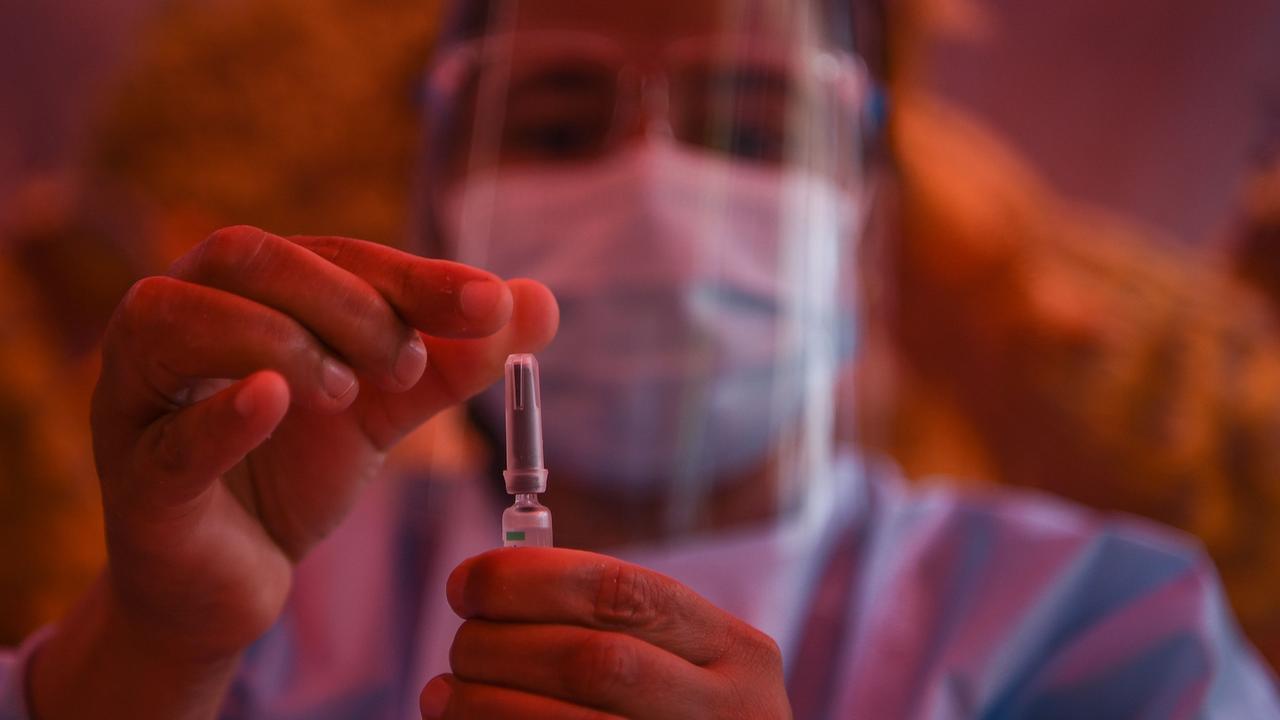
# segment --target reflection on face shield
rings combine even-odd
[[[732,36],[687,39],[667,45],[657,55],[638,62],[610,38],[579,32],[540,31],[506,34],[467,43],[450,50],[432,77],[432,87],[442,100],[458,106],[456,124],[482,136],[454,145],[458,149],[484,149],[490,157],[453,158],[451,163],[472,162],[551,164],[589,161],[607,155],[638,134],[661,135],[692,147],[746,162],[780,166],[794,160],[797,118],[802,118],[807,131],[824,136],[827,151],[848,159],[856,156],[856,134],[840,131],[856,127],[864,88],[857,64],[838,54],[808,55],[755,38]]]
[[[542,354],[544,394],[548,417],[548,456],[580,480],[640,491],[665,478],[730,478],[763,458],[780,429],[794,420],[801,405],[804,359],[786,324],[804,300],[790,293],[778,268],[783,256],[779,241],[793,232],[838,239],[852,228],[852,208],[832,185],[811,177],[739,165],[657,141],[636,146],[596,164],[571,170],[513,169],[473,177],[450,197],[446,214],[451,234],[469,249],[484,246],[476,231],[491,237],[487,265],[500,275],[536,277],[554,290],[562,308],[559,338]],[[501,417],[501,394],[492,391],[481,402],[482,411],[494,423]]]
[[[435,217],[450,255],[507,277],[530,277],[549,285],[561,305],[561,329],[541,355],[546,457],[562,489],[576,487],[661,501],[671,531],[695,521],[723,487],[736,491],[746,483],[791,505],[799,487],[820,484],[831,457],[833,388],[839,341],[850,336],[851,309],[837,301],[845,253],[858,228],[860,76],[852,54],[822,49],[809,33],[772,26],[746,35],[741,28],[643,39],[615,26],[612,34],[554,29],[541,16],[528,28],[505,25],[446,50],[430,81],[434,94],[450,108],[434,146],[441,173],[434,198]],[[493,430],[502,426],[502,391],[495,389],[477,399],[476,412]]]

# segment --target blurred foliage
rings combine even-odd
[[[898,96],[893,136],[901,175],[901,207],[894,277],[899,289],[892,327],[902,362],[940,403],[951,404],[987,456],[992,480],[1047,490],[1102,509],[1139,513],[1199,535],[1216,561],[1244,627],[1273,659],[1280,659],[1280,522],[1280,338],[1269,305],[1221,269],[1153,241],[1147,229],[1059,199],[989,132],[952,108],[904,93]],[[913,418],[902,418],[903,438],[918,430]],[[897,454],[911,458],[909,442]]]
[[[890,52],[900,119],[894,133],[903,162],[904,242],[893,289],[900,356],[935,410],[900,407],[898,437],[889,444],[908,469],[985,470],[988,480],[1043,488],[1103,507],[1140,512],[1200,534],[1221,566],[1233,599],[1254,639],[1280,652],[1280,622],[1273,599],[1280,593],[1279,444],[1280,350],[1258,302],[1204,269],[1143,247],[1143,230],[1057,203],[999,142],[961,118],[908,98],[914,55],[903,41],[923,21],[899,16]],[[342,234],[395,244],[402,240],[418,154],[421,76],[438,20],[438,0],[176,0],[151,22],[133,65],[102,115],[89,161],[90,186],[126,190],[158,213],[193,213],[208,224],[251,223],[282,233]],[[0,642],[10,643],[60,613],[87,581],[103,554],[86,419],[91,367],[67,359],[59,339],[67,320],[47,307],[118,292],[118,284],[94,271],[50,275],[39,288],[7,260],[0,260],[0,548]],[[939,463],[920,439],[923,413],[946,415],[968,466]],[[981,19],[956,14],[947,21],[972,25]],[[1260,259],[1277,257],[1273,243],[1258,251]],[[121,245],[120,253],[149,255]]]
[[[1280,318],[1280,158],[1257,174],[1250,184],[1245,210],[1245,216],[1241,223],[1237,238],[1233,238],[1238,244],[1236,251],[1236,270],[1238,275],[1268,297],[1276,314]]]
[[[392,243],[402,240],[419,132],[420,82],[438,19],[436,0],[223,0],[219,2],[184,0],[171,4],[147,33],[134,70],[127,76],[107,112],[98,136],[94,171],[107,183],[127,182],[161,206],[196,210],[217,224],[242,223],[258,225],[282,234],[336,234]]]
[[[88,407],[96,366],[91,347],[123,289],[140,274],[159,271],[176,250],[154,246],[165,243],[157,217],[190,214],[209,227],[234,223],[258,224],[281,233],[341,234],[397,244],[405,228],[418,140],[420,80],[439,18],[435,0],[179,0],[167,3],[148,25],[134,60],[109,99],[96,126],[79,205],[37,198],[34,222],[6,230],[0,272],[0,644],[13,645],[33,629],[60,616],[92,580],[104,557],[100,509],[90,449]],[[190,236],[175,242],[186,248],[202,239]]]
[[[48,317],[27,277],[15,265],[0,257],[0,558],[0,645],[16,645],[31,630],[58,618],[91,581],[103,558],[101,513],[91,455],[88,422],[88,400],[95,370],[92,362],[71,361],[49,330]]]
[[[924,48],[940,22],[980,34],[986,29],[980,16],[942,12],[940,0],[913,0],[895,5],[890,17],[891,93],[895,102],[889,137],[897,167],[886,213],[892,215],[884,307],[898,388],[879,441],[913,476],[944,475],[1046,490],[1098,508],[1141,514],[1198,535],[1214,558],[1245,631],[1276,666],[1280,664],[1280,442],[1280,315],[1255,291],[1276,292],[1274,281],[1256,279],[1252,289],[1203,255],[1179,250],[1148,227],[1061,198],[1007,142],[975,118],[925,92]],[[1270,228],[1266,184],[1259,181],[1250,204],[1253,259],[1240,261],[1256,271],[1280,258]]]

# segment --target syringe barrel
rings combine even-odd
[[[543,459],[540,390],[537,360],[530,354],[516,354],[508,357],[505,368],[506,446],[506,467],[504,477],[508,493],[513,494],[546,492],[547,473]]]

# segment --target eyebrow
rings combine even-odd
[[[513,91],[529,89],[574,89],[593,88],[599,85],[600,80],[611,81],[612,74],[597,67],[590,67],[561,62],[549,66],[543,70],[515,78],[511,85]]]

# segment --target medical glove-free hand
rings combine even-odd
[[[686,587],[666,576],[601,555],[562,549],[522,548],[492,551],[463,562],[451,575],[447,588],[449,603],[464,620],[451,647],[451,674],[432,679],[423,690],[420,703],[424,720],[457,720],[462,718],[592,720],[623,717],[631,719],[732,718],[739,720],[775,720],[791,718],[779,649],[770,637],[716,607]]]
[[[243,226],[217,232],[177,262],[168,275],[138,281],[120,304],[104,339],[103,367],[92,408],[94,447],[102,491],[110,563],[94,592],[38,654],[30,684],[39,717],[76,715],[68,704],[75,698],[93,702],[84,680],[102,675],[77,666],[113,667],[111,653],[131,653],[122,667],[147,695],[132,697],[132,716],[199,717],[183,704],[183,692],[205,692],[216,708],[219,692],[207,675],[233,667],[237,654],[274,623],[286,600],[294,563],[338,525],[397,440],[431,416],[481,390],[500,376],[508,353],[537,351],[554,334],[557,312],[548,290],[532,282],[505,283],[489,273],[455,263],[424,259],[371,243],[339,238],[284,238]],[[78,716],[111,717],[110,703],[99,702]],[[117,701],[130,701],[128,681],[108,689]]]

